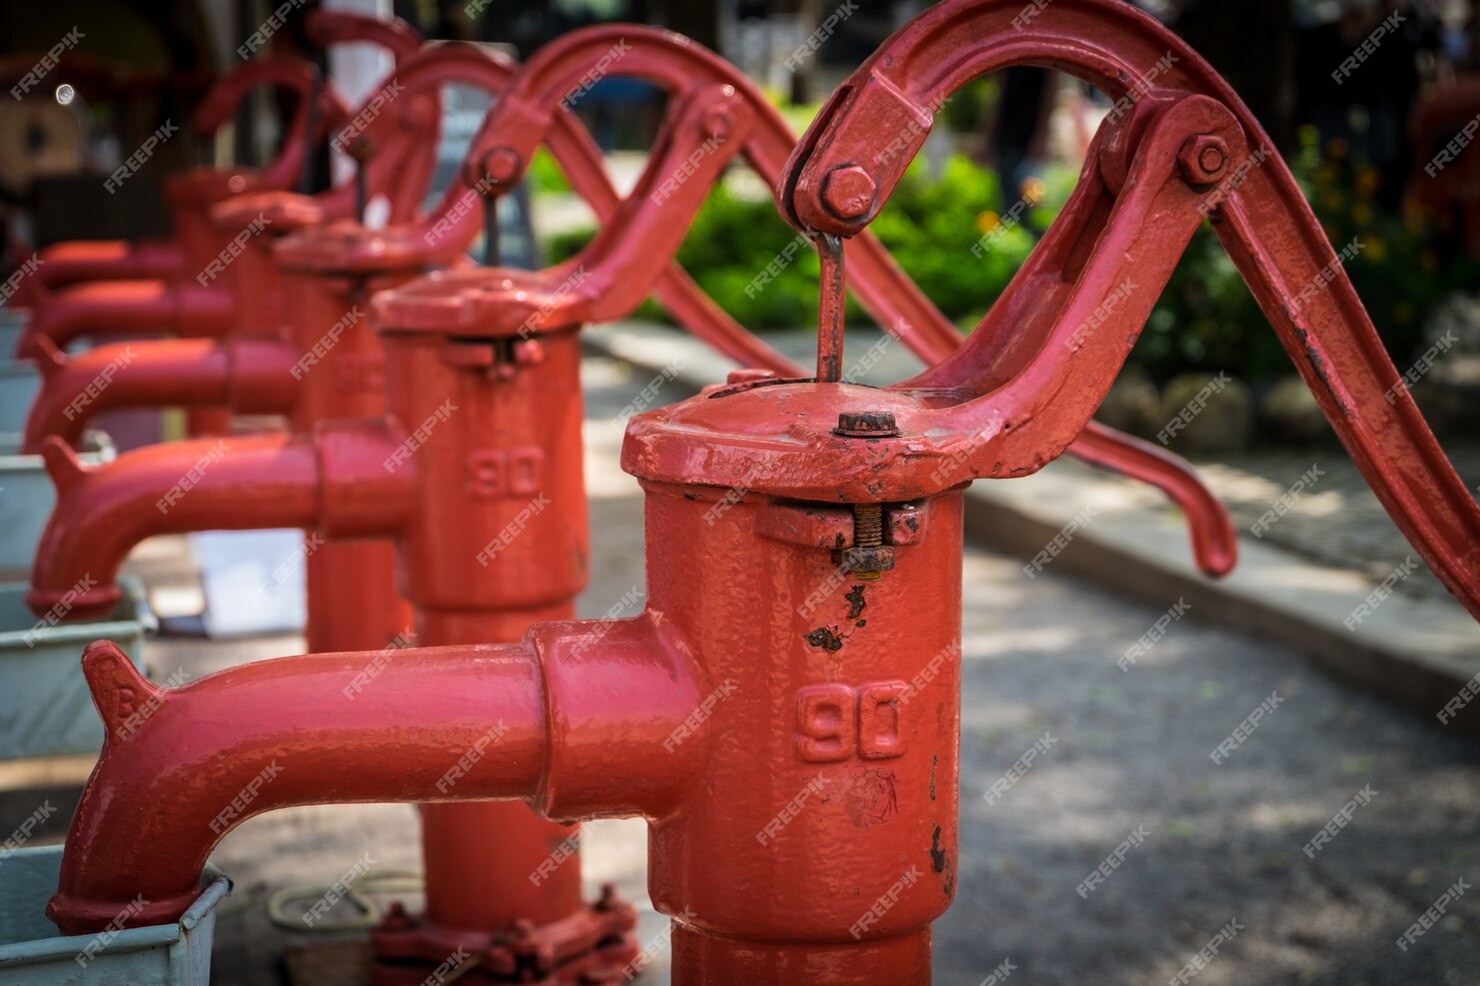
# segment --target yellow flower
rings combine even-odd
[[[1040,178],[1034,177],[1024,181],[1022,187],[1022,198],[1031,206],[1036,207],[1044,198],[1046,191],[1046,185]]]
[[[1365,252],[1371,261],[1375,263],[1381,263],[1386,255],[1386,245],[1383,239],[1375,235],[1370,235],[1367,240]]]
[[[1000,225],[1000,218],[996,212],[988,210],[979,214],[976,219],[976,224],[979,231],[984,234],[990,233]]]

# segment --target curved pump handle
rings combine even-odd
[[[837,91],[794,154],[783,180],[789,219],[799,227],[842,235],[857,233],[877,213],[928,134],[933,110],[970,78],[1013,65],[1039,65],[1069,72],[1102,88],[1116,101],[1066,209],[964,348],[955,356],[896,389],[916,394],[931,406],[920,418],[938,433],[959,435],[963,463],[976,477],[1030,474],[1063,451],[1101,403],[1198,225],[1208,217],[1346,447],[1397,524],[1455,596],[1480,617],[1480,509],[1455,473],[1407,392],[1341,265],[1361,244],[1359,240],[1337,255],[1265,132],[1230,88],[1205,61],[1152,18],[1117,0],[1061,0],[1025,8],[1016,0],[948,0],[904,26]],[[856,186],[861,174],[876,190],[872,206],[856,215],[843,216],[828,196],[829,182],[843,168]]]
[[[266,189],[287,188],[295,182],[302,171],[310,143],[332,129],[342,126],[351,115],[342,98],[322,84],[317,66],[296,57],[270,54],[254,59],[216,82],[196,111],[191,124],[199,135],[210,135],[233,116],[248,93],[259,86],[270,86],[291,90],[298,95],[291,122],[277,158],[264,170],[260,187]],[[314,100],[323,105],[314,108]]]
[[[572,117],[568,112],[597,80],[611,76],[636,77],[668,91],[673,108],[683,104],[683,94],[708,86],[732,86],[756,119],[740,151],[763,180],[775,185],[795,144],[795,138],[776,110],[739,71],[702,46],[671,32],[629,24],[575,30],[540,49],[527,63],[508,93],[490,112],[470,147],[464,179],[467,185],[495,197],[519,184],[538,145]],[[1184,508],[1191,526],[1197,563],[1206,573],[1220,575],[1230,571],[1236,559],[1236,539],[1227,512],[1184,461],[1163,449],[1150,447],[1094,422],[1070,452],[1093,463],[1154,484]],[[962,344],[958,329],[912,283],[873,236],[865,232],[850,250],[849,282],[867,309],[928,364],[944,359]],[[760,342],[720,310],[685,278],[678,317],[698,336],[744,364],[764,367],[784,376],[802,376],[802,369]],[[681,220],[654,225],[659,234]],[[651,248],[632,252],[655,257]],[[611,235],[631,242],[631,235]]]

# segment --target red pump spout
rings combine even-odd
[[[529,799],[546,810],[579,811],[588,799],[609,804],[609,814],[669,812],[696,771],[694,755],[665,753],[661,742],[692,710],[700,695],[690,663],[654,619],[641,617],[613,624],[557,623],[536,627],[519,643],[298,656],[242,665],[167,691],[146,681],[112,642],[96,641],[83,653],[83,668],[105,727],[105,747],[73,818],[58,885],[46,913],[67,934],[94,933],[116,921],[133,927],[178,919],[199,892],[198,878],[212,847],[239,822],[267,810],[306,804]]]
[[[132,547],[153,535],[219,529],[313,528],[319,517],[320,472],[313,440],[282,435],[266,435],[176,442],[137,449],[99,466],[85,467],[62,441],[50,437],[41,450],[57,492],[57,502],[38,546],[27,603],[42,617],[73,620],[107,616],[120,597],[116,574]]]
[[[78,337],[146,333],[196,337],[224,335],[234,323],[233,293],[218,286],[207,288],[192,283],[146,280],[101,282],[77,285],[58,292],[44,305],[36,309],[17,343],[16,356],[23,358],[36,357],[38,336],[45,336],[62,349]]]
[[[109,408],[145,406],[226,406],[241,414],[290,414],[296,404],[297,382],[290,373],[297,355],[288,344],[278,339],[159,340],[103,345],[71,357],[61,352],[45,335],[36,339],[37,365],[45,379],[27,417],[23,449],[34,454],[49,435],[75,447],[89,421]]]

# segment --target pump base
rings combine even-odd
[[[510,933],[493,934],[441,927],[421,916],[413,917],[397,902],[370,936],[374,955],[371,986],[420,986],[440,970],[442,977],[450,979],[453,971],[473,956],[483,956],[477,966],[457,979],[458,983],[476,984],[517,983],[535,986],[590,986],[625,982],[624,968],[640,953],[635,934],[636,912],[632,905],[620,899],[611,885],[605,886],[600,900],[559,921],[540,927],[521,920]]]

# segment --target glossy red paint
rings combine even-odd
[[[796,141],[777,111],[742,72],[705,48],[671,32],[634,25],[613,25],[573,31],[535,52],[502,101],[490,112],[469,150],[467,183],[482,183],[495,195],[515,187],[552,123],[566,118],[561,108],[598,66],[605,76],[636,78],[664,88],[675,106],[702,87],[727,87],[735,92],[734,106],[713,105],[710,115],[688,132],[675,128],[673,139],[694,154],[716,151],[710,130],[722,126],[727,133],[718,153],[741,156],[769,186],[778,188],[783,166]],[[1225,575],[1236,562],[1237,544],[1229,514],[1182,458],[1091,420],[1070,450],[1075,456],[1159,487],[1187,513],[1197,565],[1209,575]],[[939,362],[961,347],[961,333],[904,275],[875,238],[865,230],[851,243],[846,281],[877,321],[927,363]],[[609,283],[590,282],[570,294],[587,296],[596,313],[580,316],[593,322],[627,314],[646,290],[640,271],[654,252],[677,247],[672,232],[687,225],[687,219],[665,218],[653,209],[650,234],[635,225],[617,224],[604,248],[610,258],[627,257],[626,268]],[[745,365],[768,368],[783,376],[803,376],[801,368],[750,336],[706,299],[689,293],[678,309],[664,299],[677,319],[699,336]],[[670,194],[671,172],[666,172],[647,189],[648,197],[675,198],[665,203],[668,216],[691,216],[708,187],[690,177]],[[749,119],[742,134],[735,124],[740,106]],[[676,153],[674,160],[681,167],[688,158]]]

